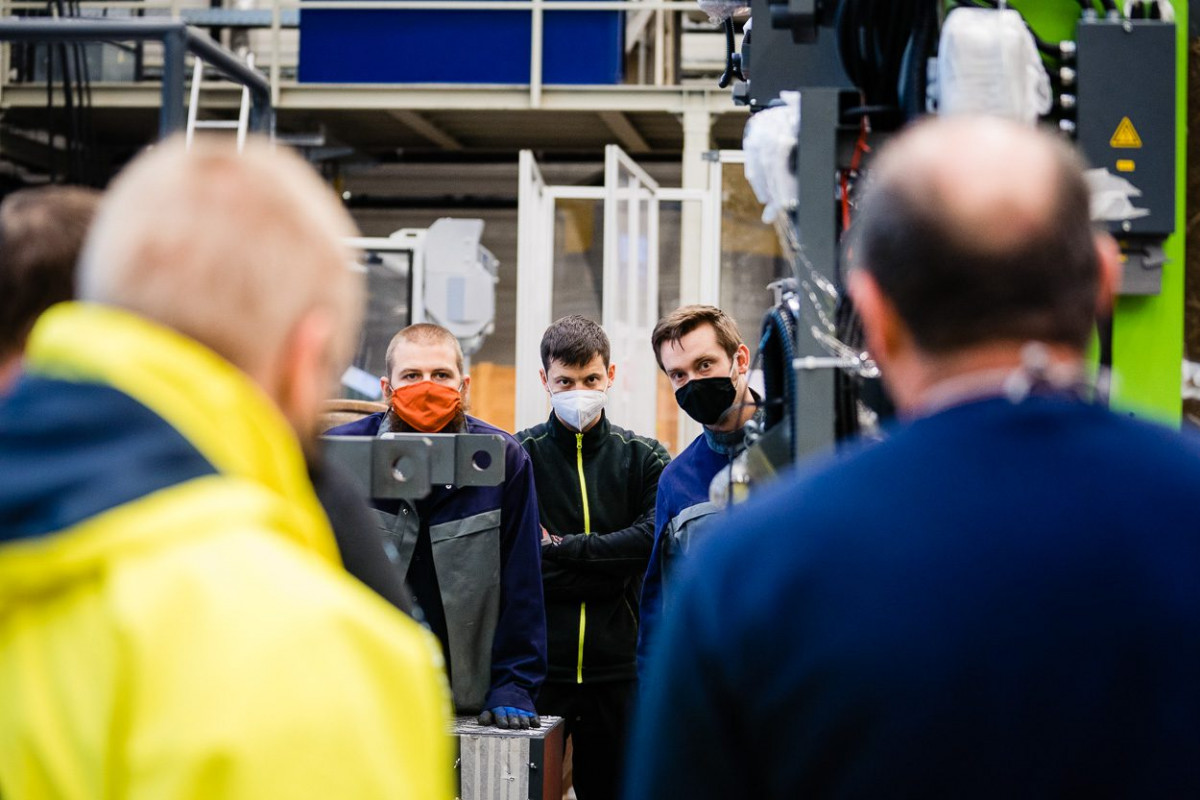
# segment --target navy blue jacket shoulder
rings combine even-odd
[[[135,399],[109,386],[28,375],[21,376],[4,402],[4,412],[0,417],[0,473],[6,481],[0,504],[0,541],[36,537],[63,530],[101,513],[162,489],[217,471],[197,449],[163,419]],[[64,424],[64,420],[93,420],[87,425]]]
[[[629,797],[1198,797],[1200,788],[1200,546],[1195,510],[1200,493],[1200,448],[1177,434],[1064,398],[1035,396],[1018,405],[997,398],[956,407],[901,428],[892,439],[784,479],[727,517],[728,534],[708,540],[682,570],[681,595],[668,616],[651,668],[632,756]]]

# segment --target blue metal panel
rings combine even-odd
[[[300,15],[300,82],[353,83],[431,83],[526,84],[530,82],[531,19],[529,10],[499,11],[369,11],[305,10]],[[623,56],[623,18],[621,12],[556,12],[545,13],[543,60],[543,82],[549,84],[613,84],[621,81]]]

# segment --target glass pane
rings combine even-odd
[[[670,202],[664,201],[659,204],[659,271],[658,304],[655,322],[680,305],[680,294],[681,226],[683,206],[682,202]]]
[[[649,192],[644,190],[637,205],[640,228],[637,243],[638,282],[643,288],[641,293],[636,316],[636,323],[641,327],[652,327],[657,320],[650,305],[650,286],[651,282],[649,240],[651,220],[651,205],[653,201]]]
[[[626,323],[632,320],[630,304],[630,292],[633,269],[631,262],[634,256],[636,243],[630,239],[636,235],[633,224],[633,188],[635,184],[633,178],[623,171],[618,184],[617,206],[618,210],[617,241],[617,287],[615,319],[622,323]]]
[[[554,273],[553,284],[552,319],[556,320],[564,316],[578,314],[599,322],[602,318],[603,260],[603,202],[596,200],[560,200],[556,202],[555,215]]]
[[[353,365],[375,376],[385,375],[385,349],[395,333],[410,323],[410,254],[406,252],[396,253],[367,253],[360,259],[367,272],[367,305],[358,348]],[[358,397],[358,393],[343,386],[343,396]]]
[[[743,164],[724,164],[722,170],[723,194],[720,306],[736,320],[745,343],[755,352],[765,311],[771,303],[772,295],[766,286],[775,280],[791,275],[790,267],[783,256],[774,227],[761,221],[762,208],[745,178]]]

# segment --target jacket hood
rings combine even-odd
[[[265,519],[271,529],[325,561],[340,564],[333,534],[308,479],[305,460],[295,433],[271,400],[244,373],[196,341],[127,312],[94,304],[68,303],[54,307],[41,318],[30,337],[23,376],[0,412],[0,473],[14,477],[0,486],[0,604],[7,594],[37,590],[86,571],[102,569],[115,555],[132,549],[156,547],[188,532],[204,533],[206,519],[219,515],[226,529],[243,517]],[[179,495],[191,496],[187,518],[171,517]],[[160,509],[152,524],[141,524],[147,510]]]

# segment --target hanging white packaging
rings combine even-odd
[[[800,122],[800,93],[785,91],[780,93],[781,105],[763,110],[751,116],[746,125],[743,140],[745,159],[745,175],[760,202],[764,204],[762,219],[765,223],[773,222],[780,211],[788,211],[795,207],[798,197],[798,184],[791,156],[797,145]]]
[[[749,4],[743,0],[697,0],[697,4],[701,10],[707,14],[711,23],[718,24],[729,18],[749,11]]]
[[[1138,219],[1150,215],[1149,209],[1135,207],[1133,200],[1142,196],[1142,192],[1128,180],[1111,172],[1104,168],[1094,168],[1085,171],[1084,176],[1089,189],[1090,199],[1090,217],[1095,222],[1108,222]]]
[[[947,17],[942,28],[937,61],[938,113],[943,114],[970,113],[995,115],[1031,124],[1050,110],[1052,103],[1050,79],[1043,65],[1034,40],[1019,12],[1013,9],[994,9],[957,7]]]

